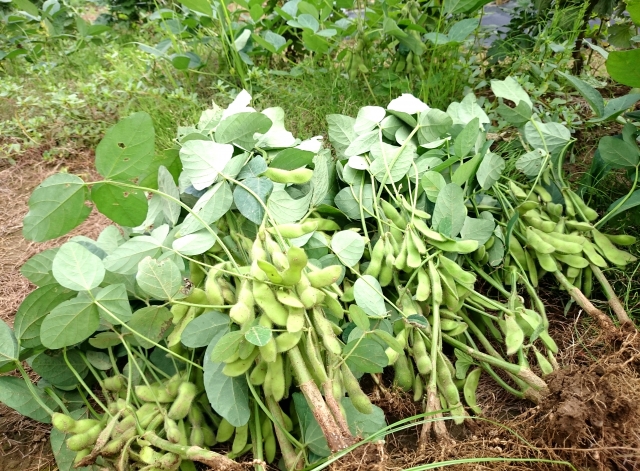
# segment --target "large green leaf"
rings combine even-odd
[[[335,149],[339,157],[344,155],[345,151],[356,138],[357,136],[354,130],[355,120],[354,118],[343,115],[335,114],[327,115],[327,121],[329,125],[328,133],[329,138]]]
[[[309,165],[313,162],[315,153],[309,151],[293,148],[289,148],[281,151],[274,157],[269,166],[273,168],[278,168],[286,170],[292,170]]]
[[[215,137],[217,142],[223,144],[233,144],[245,150],[250,151],[253,149],[257,141],[253,135],[257,133],[264,134],[271,128],[272,122],[265,114],[256,112],[240,112],[227,117],[220,122],[216,129]]]
[[[369,168],[370,173],[380,182],[391,183],[396,183],[406,176],[413,163],[417,156],[416,150],[414,146],[410,144],[400,147],[391,145],[381,142],[375,144],[371,150],[371,155],[374,159]]]
[[[543,149],[539,148],[522,155],[516,162],[516,168],[521,171],[530,178],[535,178],[541,171],[545,156],[547,155]]]
[[[444,1],[446,12],[450,14],[459,14],[461,13],[470,14],[474,13],[479,10],[485,5],[491,2],[491,0],[448,0]]]
[[[226,363],[211,362],[211,353],[217,342],[215,337],[206,350],[203,362],[204,370],[204,381],[206,393],[209,401],[215,412],[227,420],[228,422],[237,427],[246,424],[250,418],[251,410],[249,406],[249,391],[245,376],[233,377],[226,376],[222,371]]]
[[[212,343],[215,343],[229,331],[229,327],[230,321],[229,316],[217,311],[208,311],[191,321],[184,330],[181,337],[181,341],[186,347],[193,348],[205,347]]]
[[[293,223],[298,221],[307,214],[309,207],[309,203],[313,193],[310,191],[305,195],[297,199],[292,197],[286,190],[284,184],[274,184],[274,188],[269,198],[267,205],[269,213],[273,218],[277,224]]]
[[[170,259],[166,259],[158,261],[150,257],[146,257],[139,264],[136,280],[141,289],[154,299],[163,300],[171,300],[178,292],[182,286],[182,277],[179,267]]]
[[[627,86],[636,87],[640,87],[640,71],[637,64],[640,60],[640,48],[623,51],[613,51],[609,54],[606,65],[607,70],[612,79]]]
[[[20,269],[21,274],[26,277],[29,281],[38,286],[43,286],[55,282],[52,272],[52,263],[58,248],[56,247],[39,253],[30,258]]]
[[[383,346],[378,342],[368,337],[364,337],[349,342],[344,348],[343,353],[343,357],[347,357],[346,364],[353,369],[365,373],[381,373],[388,364],[388,359]]]
[[[476,179],[484,191],[490,188],[498,181],[506,165],[505,161],[499,156],[489,151],[483,158],[476,173]]]
[[[348,217],[355,220],[361,220],[361,213],[365,219],[372,216],[374,212],[373,207],[374,197],[372,184],[364,184],[366,185],[351,186],[341,189],[335,197],[334,201],[336,206]]]
[[[78,380],[71,369],[67,365],[62,351],[46,351],[38,355],[32,360],[31,365],[34,371],[44,379],[59,389],[68,390],[73,389],[78,384]],[[73,368],[82,379],[87,375],[88,368],[84,362],[79,351],[75,349],[67,351],[67,359]]]
[[[203,230],[181,237],[175,239],[172,244],[172,248],[181,254],[189,256],[192,255],[198,255],[202,254],[214,246],[218,238],[207,229],[203,229]]]
[[[0,319],[0,367],[18,361],[19,353],[19,347],[13,331],[4,321]]]
[[[137,112],[126,118],[122,119],[105,133],[104,137],[96,148],[96,157],[95,164],[97,170],[104,178],[121,181],[131,181],[145,172],[154,158],[155,144],[155,133],[151,116],[144,112]]]
[[[236,186],[233,192],[234,203],[242,215],[251,221],[256,224],[261,224],[265,213],[265,208],[267,199],[273,188],[273,182],[269,179],[265,177],[257,178],[253,177],[245,180],[241,183],[248,188],[246,189],[240,186]],[[259,197],[258,201],[255,196]]]
[[[478,105],[476,97],[473,93],[468,93],[460,103],[454,102],[449,105],[447,109],[447,114],[453,119],[453,134],[460,131],[462,127],[466,125],[475,118],[479,118],[479,127],[481,127],[485,124],[489,124],[490,120],[480,105]]]
[[[522,86],[512,77],[507,77],[504,81],[494,80],[491,81],[491,89],[496,97],[503,98],[512,101],[517,107],[522,102],[526,103],[531,110],[533,108],[533,104],[529,96]]]
[[[179,203],[180,199],[180,192],[175,182],[172,174],[164,166],[160,166],[158,170],[158,190],[173,198],[173,200],[163,195],[161,200],[162,210],[166,220],[173,226],[177,223],[179,217],[182,209]]]
[[[134,189],[124,188],[112,183],[98,183],[93,186],[91,192],[91,197],[97,208],[100,212],[116,223],[124,226],[135,227],[143,223],[146,217],[148,206],[148,201],[143,191]]]
[[[63,302],[68,300],[76,295],[76,293],[59,285],[54,283],[38,288],[27,296],[19,307],[14,320],[14,332],[22,348],[35,348],[41,346],[40,335],[41,324],[44,318],[57,306]]]
[[[23,11],[36,18],[40,18],[40,11],[37,6],[28,0],[12,0],[13,4],[14,4],[16,9],[20,11]]]
[[[495,227],[495,221],[486,219],[478,218],[466,217],[460,235],[464,239],[478,240],[479,245],[484,245],[490,238],[493,234]]]
[[[127,322],[127,326],[134,330],[138,334],[145,337],[146,339],[134,334],[133,342],[144,348],[151,348],[155,345],[152,342],[156,343],[163,339],[172,325],[172,314],[168,309],[162,306],[148,306],[140,309],[134,312],[132,318]],[[129,332],[129,329],[123,329],[123,332]]]
[[[345,266],[352,267],[359,262],[364,252],[365,244],[363,237],[354,231],[345,230],[335,233],[331,240],[331,248]]]
[[[191,210],[208,225],[212,224],[222,217],[231,208],[233,201],[233,195],[230,186],[227,181],[223,181],[216,184],[203,195],[197,202]],[[196,232],[204,228],[203,224],[191,213],[187,215],[182,224],[179,231],[182,236]]]
[[[15,410],[21,414],[39,422],[46,423],[50,423],[51,419],[49,413],[41,407],[30,391],[24,381],[24,379],[10,376],[2,376],[0,379],[0,402],[9,407]],[[34,389],[40,400],[52,410],[56,411],[58,407],[55,401],[40,389],[34,386]]]
[[[26,239],[40,242],[58,237],[66,234],[85,220],[92,209],[84,204],[87,197],[87,190],[82,179],[74,175],[66,174],[55,174],[43,181],[34,191],[28,201],[29,211],[23,221],[23,234]]]
[[[460,186],[454,183],[447,184],[439,193],[433,213],[432,225],[440,232],[450,237],[454,237],[458,235],[463,226],[467,212],[467,208],[464,204],[464,194]]]
[[[625,168],[634,167],[638,165],[640,157],[640,153],[637,146],[635,146],[621,139],[611,136],[605,136],[600,141],[598,147],[601,158],[612,168]]]
[[[424,190],[427,197],[430,201],[435,203],[440,192],[447,184],[444,178],[441,173],[429,170],[430,171],[425,172],[421,179],[421,185]]]
[[[557,151],[561,151],[571,140],[571,133],[565,126],[559,123],[551,122],[547,123],[537,122],[535,124],[530,121],[524,125],[524,136],[528,143],[535,149],[543,149],[548,150],[549,154],[553,154]]]
[[[349,157],[363,154],[370,151],[375,144],[379,142],[379,136],[380,132],[378,130],[374,130],[359,135],[355,138],[351,144],[346,148],[344,152],[345,156]]]
[[[331,184],[329,176],[330,161],[330,157],[323,153],[321,153],[313,158],[314,168],[314,173],[311,181],[312,187],[312,192],[311,205],[315,207],[322,202],[327,195]]]
[[[96,301],[100,306],[98,307],[100,316],[103,320],[110,324],[116,325],[128,322],[132,316],[131,305],[130,305],[126,288],[124,284],[119,283],[117,284],[112,284],[101,289],[96,296]],[[117,318],[115,320],[113,316]]]
[[[151,236],[140,236],[132,238],[121,245],[107,257],[103,261],[106,269],[112,272],[127,275],[136,274],[139,262],[148,256],[153,257],[157,256],[160,252],[159,242]]]
[[[97,329],[99,325],[99,316],[97,307],[93,302],[91,298],[81,293],[78,297],[62,303],[55,307],[42,323],[40,331],[40,336],[42,344],[46,347],[52,349],[58,349],[79,343],[91,336]]]
[[[183,166],[183,176],[187,177],[195,189],[200,190],[207,188],[214,183],[227,164],[231,159],[235,148],[229,144],[223,144],[205,140],[191,140],[184,143],[180,151],[180,156]]]
[[[480,133],[479,126],[479,118],[475,118],[465,125],[465,126],[457,136],[454,142],[454,152],[457,157],[462,158],[466,157],[470,151],[474,149]]]
[[[632,193],[627,200],[623,202],[619,208],[616,207],[622,202],[626,196],[622,197],[615,201],[609,206],[608,210],[612,215],[616,215],[640,205],[640,190],[636,190],[636,191]]]
[[[52,268],[52,272],[58,283],[67,288],[77,291],[87,291],[98,287],[103,281],[105,274],[105,269],[102,260],[80,244],[73,242],[68,242],[60,247],[53,261]]]
[[[601,116],[604,114],[605,104],[601,94],[596,89],[586,82],[569,74],[558,71],[559,76],[560,75],[570,82],[576,89],[587,101],[594,111],[597,116]]]
[[[180,3],[186,7],[191,10],[202,14],[209,17],[213,17],[213,12],[211,3],[207,0],[180,0]]]
[[[602,117],[589,120],[589,122],[599,122],[612,120],[616,118],[631,107],[640,100],[640,94],[634,93],[615,98],[607,102],[604,110],[604,114]]]
[[[368,316],[385,316],[386,312],[386,308],[381,286],[377,279],[370,275],[365,275],[357,279],[353,286],[353,292],[356,303]]]
[[[419,143],[422,144],[429,143],[438,140],[449,132],[453,124],[452,118],[446,113],[438,109],[435,108],[419,114],[419,123],[420,128],[418,132]]]

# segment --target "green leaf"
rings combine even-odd
[[[495,221],[481,218],[474,218],[466,216],[460,235],[464,240],[468,239],[477,240],[480,246],[481,245],[485,244],[493,234],[495,227]]]
[[[211,359],[211,353],[217,341],[215,339],[208,347],[203,360],[204,374],[204,383],[207,397],[211,405],[215,412],[227,420],[233,426],[238,427],[247,423],[251,414],[251,410],[249,406],[249,391],[245,376],[233,377],[226,376],[222,371],[225,365],[224,363],[214,362]]]
[[[369,168],[370,173],[380,182],[384,182],[388,184],[397,182],[404,178],[417,157],[416,149],[413,145],[409,144],[403,147],[394,146],[381,142],[375,145],[371,150],[371,155],[374,159]]]
[[[360,307],[356,304],[351,304],[349,307],[349,319],[358,327],[363,331],[367,331],[370,330],[370,323],[369,318],[366,312]]]
[[[489,151],[483,158],[476,173],[476,178],[482,189],[487,190],[493,186],[500,178],[501,175],[505,168],[506,164],[504,160],[499,156]]]
[[[47,351],[38,355],[32,360],[31,365],[34,371],[44,379],[59,389],[68,390],[73,389],[79,383],[72,370],[67,366],[62,351]],[[67,351],[67,357],[69,362],[73,368],[81,378],[85,378],[88,372],[88,368],[84,362],[79,351],[75,349]]]
[[[478,27],[480,23],[479,19],[475,18],[467,18],[453,24],[447,34],[451,41],[460,43],[466,40]]]
[[[227,117],[220,122],[216,129],[215,137],[217,142],[223,144],[227,144],[231,143],[247,151],[251,151],[254,147],[257,140],[253,138],[256,133],[264,134],[271,128],[272,122],[267,116],[262,113],[254,112],[240,112]]]
[[[475,363],[472,357],[456,348],[454,352],[457,359],[455,363],[456,378],[461,380],[466,378],[467,372],[470,367],[475,364]]]
[[[40,242],[55,238],[66,234],[85,220],[92,209],[84,204],[87,197],[87,190],[82,179],[74,175],[66,174],[55,174],[43,181],[34,191],[28,201],[29,211],[23,221],[23,234],[26,239]]]
[[[421,185],[430,201],[435,203],[440,192],[446,185],[446,182],[444,178],[441,173],[433,171],[428,171],[421,177]]]
[[[179,267],[170,259],[166,259],[158,261],[150,257],[145,257],[139,264],[136,276],[136,280],[138,284],[143,291],[154,299],[163,300],[170,300],[178,293],[182,286],[182,278]]]
[[[131,181],[145,172],[154,158],[155,146],[155,133],[151,116],[145,112],[138,112],[126,118],[122,119],[115,125],[108,130],[96,149],[95,165],[98,172],[105,178],[120,181]]]
[[[561,150],[571,141],[571,132],[562,124],[553,122],[547,123],[536,122],[535,125],[530,121],[524,127],[524,136],[528,143],[535,149],[545,149],[551,154]]]
[[[244,333],[240,331],[233,331],[227,333],[218,340],[215,344],[213,342],[208,346],[212,348],[209,357],[210,361],[217,362],[223,362],[235,354],[239,348],[239,344],[244,337]]]
[[[479,118],[475,118],[470,121],[465,126],[455,139],[454,144],[454,151],[456,156],[460,158],[466,157],[469,152],[474,149],[480,133],[479,126]]]
[[[361,134],[357,135],[357,136],[350,145],[346,148],[344,152],[345,156],[349,157],[363,154],[370,151],[375,144],[379,142],[379,130],[374,130]]]
[[[191,183],[196,190],[202,190],[213,184],[233,156],[234,148],[231,144],[223,144],[211,141],[203,140],[191,140],[184,143],[180,151],[180,156],[183,166],[183,174]]]
[[[601,94],[593,87],[586,82],[569,74],[558,71],[557,73],[570,82],[574,87],[587,101],[597,116],[601,117],[604,113],[605,104]]]
[[[68,242],[60,247],[52,263],[52,273],[58,283],[67,288],[77,291],[87,291],[98,287],[103,280],[105,275],[105,269],[102,260],[80,244],[73,242]]]
[[[191,321],[184,330],[182,334],[181,341],[186,347],[193,348],[205,347],[212,343],[216,342],[229,331],[229,316],[217,311],[208,311]]]
[[[640,94],[635,93],[626,95],[610,100],[606,105],[603,117],[590,120],[588,122],[599,122],[612,120],[616,118],[631,107],[640,100]]]
[[[212,6],[208,0],[180,0],[180,3],[186,7],[191,10],[202,14],[209,17],[213,17],[213,13]]]
[[[629,197],[620,207],[616,209],[616,208],[622,201],[626,196],[620,198],[611,204],[608,209],[608,215],[610,212],[612,216],[616,215],[640,205],[640,190],[635,190]]]
[[[66,440],[73,435],[71,434],[66,434],[54,428],[50,432],[50,444],[55,458],[58,471],[97,471],[98,468],[94,465],[88,467],[74,468],[74,463],[73,463],[77,453],[69,449],[66,445]],[[86,418],[86,409],[79,409],[70,413],[73,418],[77,420],[82,418]]]
[[[160,249],[158,241],[154,238],[150,236],[139,236],[130,239],[116,249],[116,250],[103,260],[105,268],[112,272],[127,275],[134,275],[137,271],[139,262],[148,256],[153,258],[160,254]]]
[[[522,172],[530,178],[534,178],[540,173],[542,166],[546,153],[542,148],[538,148],[521,156],[516,162],[516,168]]]
[[[40,334],[41,341],[44,346],[50,349],[57,349],[70,346],[81,342],[91,336],[97,329],[99,325],[99,316],[97,307],[93,302],[91,298],[81,293],[78,297],[63,302],[54,308],[45,318],[41,325]]]
[[[378,341],[365,337],[349,342],[344,348],[343,353],[343,357],[347,357],[346,362],[351,369],[366,373],[381,373],[388,364],[388,359],[383,346]]]
[[[50,423],[51,418],[48,412],[42,408],[33,396],[22,378],[7,376],[2,376],[0,379],[0,402],[23,415],[42,423]],[[33,386],[40,400],[52,410],[57,411],[58,407],[54,400],[38,388]]]
[[[102,349],[106,349],[109,347],[113,347],[121,344],[121,340],[119,334],[115,332],[102,332],[89,339],[89,344],[95,348]]]
[[[107,286],[101,289],[96,296],[96,302],[100,304],[98,308],[100,317],[105,321],[110,324],[116,325],[128,322],[132,318],[132,313],[125,284],[120,283]],[[114,319],[109,313],[113,314],[118,320]],[[109,310],[108,314],[105,310]]]
[[[386,315],[386,308],[381,286],[377,279],[370,275],[364,275],[356,280],[353,286],[353,291],[356,303],[367,315],[377,317]]]
[[[517,106],[521,101],[528,105],[529,109],[533,109],[533,104],[529,96],[522,86],[514,78],[509,76],[504,81],[492,80],[491,83],[491,89],[496,97],[503,98],[512,101]]]
[[[378,123],[380,123],[385,116],[386,112],[384,108],[377,106],[364,106],[359,111],[354,126],[354,132],[358,134],[370,131],[375,128]]]
[[[103,371],[108,371],[113,367],[110,361],[109,357],[106,353],[90,350],[86,352],[86,357],[89,362],[93,367]]]
[[[266,345],[272,338],[272,332],[269,328],[259,325],[254,325],[244,334],[244,338],[250,343],[259,347]]]
[[[150,341],[157,343],[164,338],[172,324],[173,316],[169,310],[162,306],[152,306],[142,308],[134,312],[132,318],[127,322],[127,326],[135,331],[133,343],[147,349],[151,348],[155,345]],[[140,334],[151,341],[146,340],[135,334]],[[128,328],[122,330],[128,332]]]
[[[480,123],[479,127],[490,123],[490,120],[482,108],[478,105],[476,97],[473,93],[468,93],[460,103],[452,102],[447,109],[447,114],[452,118],[454,127],[453,130],[458,132],[474,118],[478,118]]]
[[[452,118],[446,113],[438,109],[433,108],[419,114],[418,123],[420,127],[418,133],[419,143],[423,144],[435,141],[439,139],[449,132],[453,124]]]
[[[482,158],[482,154],[476,154],[473,158],[464,163],[458,167],[451,178],[452,182],[458,185],[462,186],[474,176],[480,163]]]
[[[365,243],[363,238],[357,232],[346,230],[335,233],[331,240],[331,248],[345,266],[352,267],[357,264],[364,254]]]
[[[359,437],[366,438],[378,432],[387,426],[384,411],[377,406],[373,405],[373,411],[369,414],[364,414],[358,411],[353,405],[351,399],[347,397],[342,397],[341,402],[344,409],[350,432],[355,436]]]
[[[91,197],[98,210],[114,222],[121,225],[131,227],[135,227],[143,223],[146,217],[148,206],[148,201],[143,191],[121,187],[115,184],[109,183],[97,183],[92,188],[91,193]]]
[[[174,198],[174,200],[169,199],[161,194],[162,211],[167,221],[173,226],[177,223],[181,211],[181,207],[179,203],[180,199],[180,193],[172,175],[165,166],[160,166],[158,170],[158,190]]]
[[[314,173],[311,181],[312,191],[311,206],[315,207],[323,201],[329,191],[330,184],[329,177],[329,157],[324,154],[319,154],[313,158],[314,168]]]
[[[503,103],[499,104],[496,110],[503,119],[514,126],[519,127],[529,121],[532,115],[532,110],[526,102],[522,101],[514,108],[511,108]]]
[[[18,11],[23,11],[35,18],[40,18],[40,11],[37,6],[28,0],[12,0],[15,6]]]
[[[310,452],[319,457],[324,457],[329,456],[331,452],[328,447],[326,439],[303,394],[297,392],[292,395],[298,420],[302,434],[302,440],[304,445]]]
[[[446,12],[452,14],[458,14],[460,13],[471,14],[477,11],[492,0],[448,0],[445,5],[446,5]]]
[[[344,156],[345,151],[357,137],[357,135],[354,130],[355,120],[354,118],[337,114],[331,114],[327,116],[327,121],[329,125],[328,133],[329,138],[335,149],[338,157]]]
[[[4,321],[0,319],[0,367],[19,360],[19,350],[18,343],[13,331]]]
[[[27,278],[32,283],[38,286],[43,286],[55,282],[52,272],[52,262],[59,248],[48,249],[35,255],[28,260],[20,269],[21,274]]]
[[[192,209],[207,225],[211,225],[221,218],[231,208],[233,201],[233,195],[230,186],[227,181],[222,181],[217,183],[202,196],[197,202]],[[204,228],[202,224],[194,215],[190,213],[185,218],[179,230],[180,235],[183,236],[196,232]]]
[[[274,188],[268,200],[267,206],[269,213],[277,224],[293,223],[298,221],[307,214],[309,207],[309,203],[313,193],[310,191],[301,198],[294,199],[286,190],[284,184],[274,184]]]
[[[262,223],[265,211],[263,205],[266,204],[267,199],[273,188],[273,184],[271,180],[265,177],[258,178],[250,178],[241,182],[258,197],[260,201],[256,198],[244,188],[236,186],[233,192],[234,203],[242,215],[254,223],[258,225]]]
[[[35,348],[41,346],[40,335],[41,324],[44,318],[57,306],[63,302],[68,300],[76,295],[76,293],[57,284],[51,284],[38,288],[27,296],[19,307],[14,320],[14,332],[22,348]]]
[[[351,186],[341,189],[334,198],[334,202],[338,209],[351,219],[357,220],[361,220],[361,210],[365,219],[372,216],[374,212],[373,207],[374,197],[372,184],[364,184],[366,185]]]
[[[598,147],[602,160],[613,168],[623,168],[634,167],[638,165],[640,157],[640,153],[637,146],[632,145],[625,141],[612,136],[605,136],[600,141]]]
[[[464,224],[465,218],[467,213],[467,209],[464,204],[464,194],[460,186],[454,183],[450,183],[443,188],[438,195],[432,217],[432,226],[447,236],[452,237],[458,235]]]
[[[268,168],[267,164],[262,156],[257,156],[252,158],[249,162],[242,166],[241,171],[234,178],[241,181],[247,178],[253,177],[257,177],[263,174]],[[246,156],[246,154],[240,154],[240,156]],[[242,160],[246,160],[246,158]]]
[[[277,153],[277,154],[271,162],[269,166],[273,168],[278,168],[286,170],[291,170],[310,165],[313,161],[315,154],[309,151],[293,148],[288,148]]]
[[[204,229],[200,231],[178,238],[173,241],[172,248],[181,254],[189,256],[192,255],[198,255],[202,254],[214,246],[217,240],[216,236],[210,233],[208,229]]]

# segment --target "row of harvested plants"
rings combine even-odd
[[[356,118],[329,115],[329,133],[334,155],[316,138],[301,142],[286,131],[282,109],[252,110],[245,91],[226,109],[207,109],[197,125],[180,128],[175,147],[156,157],[151,119],[142,112],[125,119],[110,130],[96,150],[96,168],[105,180],[91,183],[69,174],[54,174],[33,191],[24,225],[25,236],[38,242],[66,234],[89,215],[88,201],[119,225],[107,227],[95,241],[82,236],[33,257],[21,270],[38,287],[21,305],[12,328],[0,324],[0,365],[5,372],[16,370],[25,378],[0,376],[0,400],[31,418],[53,423],[52,441],[60,469],[97,464],[107,469],[194,470],[197,461],[218,469],[239,469],[238,460],[251,461],[257,470],[272,462],[287,470],[302,469],[370,437],[383,438],[386,419],[362,389],[363,379],[382,392],[395,387],[411,393],[429,418],[423,425],[420,443],[448,437],[444,417],[459,423],[482,412],[476,401],[476,388],[483,373],[515,396],[538,402],[547,389],[544,377],[558,368],[544,305],[537,293],[538,280],[550,273],[581,307],[603,325],[613,322],[589,302],[595,279],[615,302],[601,269],[636,261],[620,247],[635,243],[632,236],[605,234],[598,229],[598,214],[565,184],[560,170],[571,136],[541,123],[520,91],[510,98],[531,117],[520,128],[524,147],[512,173],[487,139],[490,120],[471,94],[445,111],[432,109],[408,94],[392,101],[387,108],[363,107]],[[42,378],[31,384],[23,360]],[[618,320],[627,321],[626,313],[616,304]],[[393,384],[381,375],[393,371]]]

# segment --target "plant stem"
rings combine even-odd
[[[275,429],[276,436],[285,464],[286,470],[299,470],[303,468],[303,463],[299,456],[296,453],[295,449],[289,441],[284,433],[284,419],[279,404],[272,398],[268,396],[266,398],[267,406],[276,422],[274,429]]]
[[[611,331],[616,329],[611,319],[593,305],[576,286],[572,285],[564,275],[557,270],[554,274],[560,283],[581,308],[591,317],[596,321],[600,328],[604,331]]]
[[[594,264],[590,264],[593,273],[603,289],[608,300],[610,306],[616,315],[621,324],[632,323],[622,304],[601,269]]]
[[[244,467],[223,455],[195,446],[185,446],[172,443],[159,437],[154,432],[147,432],[141,437],[156,447],[168,452],[180,455],[183,459],[187,459],[200,462],[218,471],[242,471]]]

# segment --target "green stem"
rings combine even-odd
[[[49,408],[44,402],[40,396],[35,389],[31,380],[22,366],[20,362],[16,361],[16,365],[24,379],[27,387],[36,401],[49,415],[53,415],[54,411]]]
[[[63,356],[66,364],[78,381],[84,388],[87,392],[93,399],[103,410],[107,414],[111,417],[107,407],[102,403],[84,381],[82,377],[78,373],[68,360],[67,351],[66,346],[63,350]]]
[[[613,210],[609,211],[602,219],[595,224],[595,228],[600,228],[605,222],[615,215],[620,207],[632,196],[635,191],[639,179],[639,175],[640,165],[635,166],[635,177],[633,181],[632,186],[629,192],[625,196],[616,206]]]

